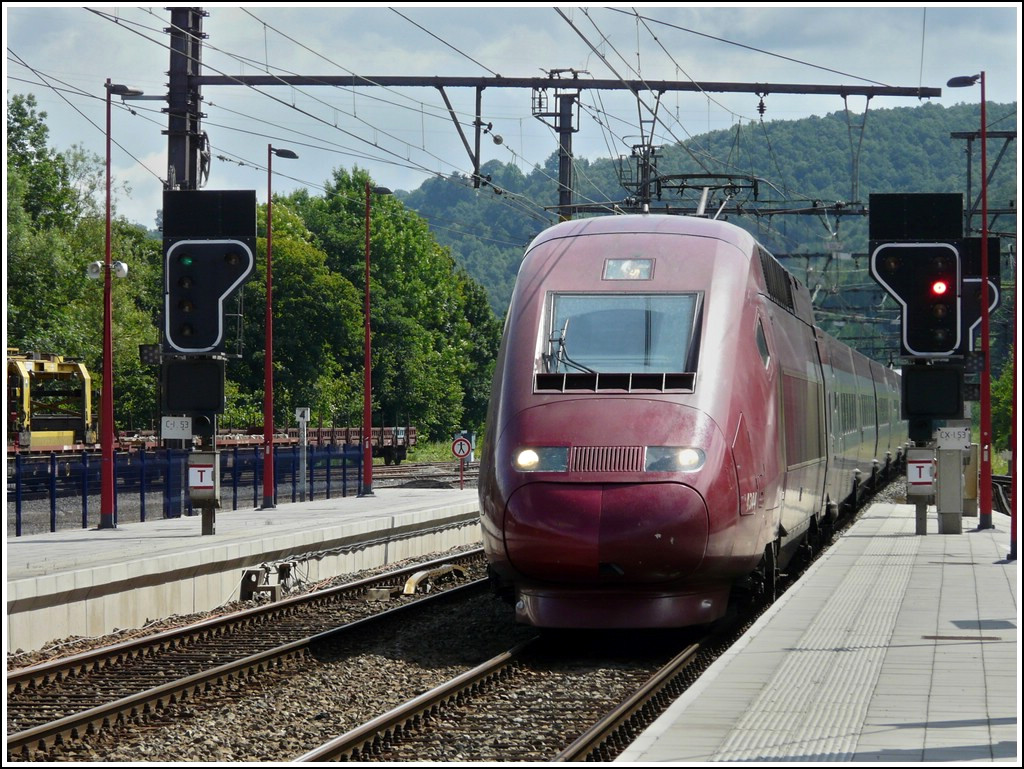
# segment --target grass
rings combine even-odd
[[[457,458],[453,455],[451,441],[445,442],[419,442],[410,450],[407,461],[414,462],[443,462],[447,461],[456,462]],[[479,436],[477,442],[477,449],[473,458],[478,457],[481,444]]]

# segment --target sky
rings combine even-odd
[[[817,6],[801,4],[602,6],[553,6],[541,4],[439,5],[312,4],[254,5],[207,4],[203,60],[206,74],[274,74],[396,76],[546,77],[551,70],[578,70],[581,78],[922,87],[942,89],[942,96],[930,100],[946,106],[980,99],[979,88],[946,88],[948,78],[985,71],[988,101],[1006,103],[1020,98],[1020,4],[861,4]],[[470,174],[472,164],[436,89],[211,86],[204,88],[204,121],[214,158],[206,190],[255,189],[260,204],[267,198],[267,144],[294,150],[298,160],[274,159],[272,186],[276,194],[304,187],[318,195],[336,167],[368,169],[377,185],[412,191],[432,175]],[[101,7],[4,3],[5,95],[33,93],[46,117],[52,147],[60,152],[76,145],[102,158],[105,152],[105,80],[130,85],[153,97],[166,96],[169,12],[163,7]],[[112,174],[132,192],[117,192],[116,213],[153,228],[167,173],[166,121],[159,98],[120,103],[115,97],[112,110]],[[558,149],[554,129],[532,116],[530,90],[493,88],[483,91],[482,119],[502,141],[484,141],[481,159],[514,163],[527,173]],[[650,115],[624,92],[585,91],[573,144],[575,155],[591,158],[628,155]],[[660,103],[657,143],[667,144],[701,133],[759,120],[755,94],[666,94]],[[787,120],[830,113],[917,106],[917,97],[851,97],[772,94],[765,98],[764,120]],[[449,95],[472,142],[475,91],[469,88],[448,88]]]

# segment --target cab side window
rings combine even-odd
[[[758,318],[755,334],[757,347],[763,363],[766,369],[769,367],[770,355],[761,319]]]

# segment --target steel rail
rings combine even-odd
[[[63,739],[91,733],[102,727],[124,722],[126,718],[146,714],[165,705],[203,693],[221,681],[244,678],[251,674],[282,665],[285,661],[304,656],[310,647],[363,627],[415,610],[421,610],[428,601],[449,600],[480,588],[487,580],[480,580],[436,594],[421,601],[404,605],[339,627],[262,652],[156,687],[35,727],[8,736],[6,742],[8,754],[29,750],[34,746],[44,750]]]
[[[59,682],[71,676],[93,671],[131,659],[144,656],[164,649],[178,647],[215,635],[223,635],[231,626],[260,624],[296,610],[304,604],[324,603],[336,600],[348,594],[384,583],[394,583],[398,588],[418,572],[482,557],[483,549],[477,548],[465,552],[415,564],[395,571],[368,577],[338,586],[288,598],[188,625],[133,639],[66,657],[8,671],[7,676],[7,693]]]
[[[319,762],[349,757],[355,760],[388,742],[391,737],[429,713],[434,712],[445,704],[456,700],[468,691],[475,690],[500,677],[521,658],[524,652],[538,641],[536,637],[509,650],[441,685],[312,750],[295,760],[299,762]]]
[[[1012,513],[1009,495],[1012,485],[1012,480],[1011,476],[993,475],[992,480],[993,502],[993,510],[1010,517]]]
[[[687,647],[656,673],[639,689],[580,736],[552,760],[559,762],[586,761],[591,754],[600,752],[603,746],[622,729],[633,725],[636,716],[650,705],[651,700],[672,683],[691,662],[701,648],[700,642]],[[595,760],[605,760],[602,756]],[[631,742],[631,738],[624,741]]]

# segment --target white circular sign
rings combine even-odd
[[[454,440],[452,444],[452,454],[458,458],[463,459],[469,456],[471,452],[471,443],[467,438],[459,437]]]

